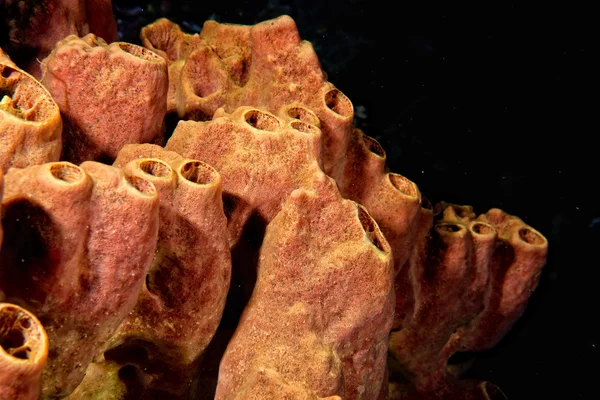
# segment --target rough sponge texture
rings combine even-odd
[[[8,31],[8,37],[6,43],[0,43],[0,46],[5,46],[10,53],[19,58],[19,64],[30,73],[39,79],[43,72],[39,62],[50,53],[57,42],[72,34],[83,36],[89,33],[94,33],[109,42],[117,41],[117,27],[112,11],[112,5],[110,0],[4,0],[2,4],[3,12],[0,22],[6,26]]]
[[[143,45],[161,55],[169,62],[169,83],[168,112],[176,112],[181,118],[200,120],[210,119],[219,107],[230,113],[240,106],[251,106],[263,108],[275,114],[282,106],[297,104],[312,111],[320,119],[324,135],[325,147],[325,171],[327,172],[344,152],[352,128],[353,108],[348,98],[328,82],[312,46],[309,42],[301,40],[295,22],[287,15],[252,26],[221,24],[211,21],[206,21],[200,35],[190,35],[182,33],[179,26],[165,19],[161,19],[143,29],[141,34]]]
[[[2,302],[5,296],[0,289],[0,399],[29,400],[36,400],[40,396],[42,371],[46,363],[48,352],[48,337],[43,327],[37,318],[26,310],[16,305]],[[0,201],[3,193],[3,174],[0,169]],[[0,223],[0,246],[2,245],[3,235],[2,225]],[[0,272],[3,266],[0,261]]]
[[[5,171],[12,167],[23,168],[32,165],[36,165],[59,160],[61,152],[61,139],[62,123],[59,108],[45,88],[30,75],[16,67],[9,58],[0,51],[0,169]]]
[[[158,243],[153,261],[136,305],[111,339],[105,358],[129,369],[137,368],[143,386],[149,390],[159,390],[180,395],[184,393],[192,379],[203,353],[216,331],[224,308],[231,276],[231,261],[227,233],[227,221],[223,211],[221,177],[212,167],[200,161],[188,159],[154,145],[127,145],[120,153],[114,165],[123,167],[126,173],[151,181],[158,191],[160,203]]]
[[[173,79],[169,102],[169,111],[177,111],[181,117],[185,115],[210,118],[218,108],[224,107],[228,113],[243,105],[253,105],[274,111],[282,105],[296,102],[308,105],[321,103],[325,107],[325,98],[321,96],[316,97],[321,91],[323,85],[334,87],[325,80],[325,75],[319,67],[319,61],[310,43],[301,40],[293,20],[288,17],[282,17],[252,26],[219,24],[214,21],[207,21],[200,35],[188,35],[181,32],[179,26],[163,18],[142,30],[142,41],[145,46],[166,58],[170,63]]]
[[[164,57],[169,64],[169,82],[168,110],[183,118],[201,120],[210,119],[219,107],[230,113],[240,106],[254,106],[276,114],[284,107],[288,107],[290,116],[321,127],[322,134],[322,167],[324,172],[336,180],[344,197],[354,200],[366,206],[381,228],[393,247],[396,271],[405,262],[410,252],[410,244],[414,238],[421,200],[421,196],[415,184],[400,175],[390,173],[385,166],[385,153],[378,143],[353,126],[354,109],[351,102],[342,92],[329,82],[310,43],[301,40],[296,25],[290,17],[284,16],[252,26],[232,25],[207,21],[200,34],[191,35],[183,33],[179,26],[165,19],[161,19],[143,29],[141,35],[143,44]]]
[[[132,143],[162,143],[164,139],[164,118],[166,110],[166,97],[168,85],[166,63],[161,57],[141,47],[127,43],[118,42],[108,45],[100,38],[90,34],[82,38],[72,35],[59,42],[53,51],[43,62],[45,73],[41,81],[56,101],[64,118],[63,147],[62,159],[78,164],[87,160],[110,162],[116,158],[118,152],[124,145]]]
[[[396,316],[390,339],[392,378],[408,379],[412,384],[405,384],[401,391],[414,392],[414,398],[483,399],[500,398],[500,393],[491,383],[470,384],[456,380],[462,366],[447,363],[451,356],[458,352],[480,351],[494,346],[506,333],[522,313],[530,295],[536,287],[547,253],[547,241],[543,236],[518,218],[495,208],[476,218],[471,207],[441,203],[434,209],[422,208],[421,223],[413,254],[398,276],[396,282]]]
[[[342,199],[333,181],[324,176],[317,181],[314,190],[296,190],[291,194],[280,212],[268,226],[260,253],[256,286],[220,365],[216,399],[251,399],[268,398],[311,398],[375,399],[387,391],[386,374],[387,339],[393,316],[393,269],[390,248],[374,221],[363,207],[351,201]]]
[[[257,239],[260,234],[252,231],[248,235],[247,226],[256,214],[269,228],[285,203],[296,189],[310,192],[323,185],[323,180],[327,180],[332,188],[327,189],[340,195],[321,169],[322,135],[319,118],[311,111],[296,104],[281,107],[275,114],[253,107],[240,107],[230,115],[221,109],[216,111],[214,119],[208,122],[180,121],[166,148],[188,157],[202,159],[215,167],[222,174],[225,197],[228,204],[226,208],[229,222],[230,244],[235,245]],[[247,273],[240,281],[240,285],[252,290],[252,272],[262,274],[263,268],[258,257],[258,266],[249,265],[248,260],[256,257],[252,252],[236,258],[239,262],[233,266],[239,274]],[[325,346],[318,337],[304,343],[301,339],[303,332],[291,332],[290,342],[304,347],[290,350],[290,354],[297,352],[306,352],[313,346]],[[309,316],[312,310],[303,310],[301,316],[286,313],[273,315],[273,321],[281,321],[289,326],[297,326],[297,319]],[[373,324],[369,327],[372,337],[387,337],[389,326]],[[409,185],[413,197],[409,201],[418,211],[420,199],[415,187]],[[307,244],[290,257],[308,257],[312,250]],[[352,280],[351,273],[341,269],[337,278],[341,281]],[[369,364],[369,369],[385,371],[385,356],[375,367]],[[352,374],[347,371],[338,376],[352,386]],[[298,363],[287,370],[303,373]],[[319,358],[311,356],[305,362],[319,364]],[[319,396],[333,395],[337,392],[321,391]],[[256,395],[261,392],[254,386],[250,391]],[[372,383],[356,383],[355,389]],[[298,274],[298,279],[311,272],[307,271]],[[407,218],[405,214],[400,214],[396,219]],[[371,393],[365,398],[378,398]],[[382,378],[374,372],[374,380]],[[262,255],[265,247],[264,242],[260,248]],[[278,326],[269,326],[275,330],[280,330]],[[309,238],[298,238],[298,243]],[[240,396],[253,396],[249,392]],[[391,188],[399,193],[388,180]],[[236,291],[238,284],[231,287]],[[338,287],[330,291],[338,292]],[[291,393],[297,390],[290,387]],[[380,391],[374,389],[378,396]]]
[[[342,194],[346,197],[366,206],[370,214],[377,222],[393,250],[395,274],[397,274],[412,252],[412,248],[419,225],[419,215],[422,203],[428,203],[426,199],[422,197],[415,183],[400,174],[390,172],[386,165],[386,155],[381,145],[374,139],[366,135],[360,129],[353,129],[345,156],[342,168],[331,171],[330,175],[335,179]]]
[[[180,121],[165,149],[177,152],[185,157],[203,160],[219,171],[223,180],[224,210],[227,216],[229,241],[232,251],[232,281],[223,322],[215,340],[221,344],[221,350],[209,357],[205,365],[213,374],[203,379],[206,385],[214,384],[222,351],[236,327],[238,319],[252,293],[256,279],[258,254],[264,235],[265,226],[277,215],[286,200],[293,191],[300,188],[311,189],[319,178],[326,177],[320,167],[321,139],[318,118],[308,110],[297,106],[283,107],[276,115],[254,107],[241,107],[230,115],[221,109],[215,115],[215,120],[207,122]],[[300,113],[303,119],[296,118]]]
[[[93,162],[85,163],[80,167],[64,162],[29,167],[25,169],[11,168],[5,176],[2,223],[5,230],[4,242],[0,254],[0,291],[8,301],[22,306],[36,315],[46,328],[50,341],[50,351],[43,377],[43,398],[67,396],[82,380],[87,366],[133,308],[153,257],[158,233],[158,196],[152,183],[137,176],[125,175],[121,169]]]
[[[318,119],[309,111],[293,105],[292,110],[301,110],[312,118],[311,123],[293,117],[288,107],[282,108],[277,116],[264,110],[251,107],[241,107],[230,115],[221,110],[216,113],[213,121],[206,122],[184,121],[179,123],[165,149],[177,152],[186,157],[203,160],[218,170],[222,176],[224,192],[227,198],[227,211],[229,222],[230,244],[236,244],[250,216],[256,212],[267,224],[280,211],[284,202],[293,190],[300,188],[310,189],[317,178],[324,176],[319,163],[321,152],[321,132],[318,126]]]
[[[45,365],[48,353],[48,337],[40,322],[33,314],[18,306],[0,302],[0,399],[23,400],[37,400],[40,393],[42,371]]]

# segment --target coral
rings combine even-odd
[[[408,378],[416,391],[425,398],[464,399],[488,399],[493,391],[499,397],[499,391],[490,383],[470,385],[456,379],[461,366],[449,364],[449,360],[455,353],[485,350],[495,345],[521,315],[531,294],[537,285],[540,273],[546,259],[547,241],[543,236],[518,218],[509,215],[498,209],[493,209],[476,218],[471,207],[441,203],[436,208],[436,217],[430,208],[422,208],[420,229],[412,255],[396,280],[396,316],[390,338],[390,354],[397,378]]]
[[[5,171],[12,167],[20,168],[59,160],[61,149],[61,138],[62,122],[58,106],[44,87],[31,76],[18,68],[5,54],[0,52],[0,169]]]
[[[168,86],[166,64],[162,58],[139,46],[118,42],[108,45],[100,38],[90,34],[82,38],[70,36],[59,42],[51,53],[43,62],[45,73],[41,81],[57,102],[64,119],[62,159],[78,164],[84,160],[103,161],[112,161],[123,146],[132,143],[162,143],[164,135],[165,100]]]
[[[313,190],[296,190],[289,197],[282,209],[267,227],[259,258],[258,277],[254,291],[220,365],[216,399],[264,398],[265,393],[272,393],[271,398],[283,398],[297,392],[293,398],[320,398],[338,395],[343,399],[377,398],[387,389],[385,380],[388,332],[392,324],[393,294],[393,272],[390,248],[377,226],[363,207],[351,201],[342,199],[333,181],[321,175]]]
[[[0,290],[8,301],[22,306],[36,315],[44,325],[50,341],[50,351],[43,377],[43,398],[68,395],[81,382],[87,366],[134,306],[154,253],[158,228],[158,197],[153,184],[137,176],[126,175],[120,169],[93,162],[87,162],[78,167],[70,163],[60,162],[19,169],[11,168],[5,176],[2,223],[5,230],[4,242],[0,254]]]
[[[42,371],[45,365],[48,352],[48,338],[44,329],[35,316],[18,306],[0,302],[0,399],[27,400],[37,400],[40,393]]]
[[[8,37],[0,39],[0,45],[6,48],[10,54],[20,58],[16,62],[34,76],[39,79],[43,72],[39,65],[41,60],[49,54],[57,42],[72,34],[83,36],[89,33],[94,33],[109,42],[117,40],[116,22],[112,13],[112,5],[110,0],[44,0],[40,1],[28,0],[23,1],[11,0],[5,0],[2,5],[4,13],[2,22],[7,27]]]

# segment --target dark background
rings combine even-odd
[[[354,102],[357,125],[385,147],[391,169],[416,182],[423,193],[434,203],[441,200],[474,206],[479,214],[494,206],[519,216],[550,239],[549,257],[539,285],[524,316],[496,348],[480,355],[469,375],[497,383],[511,400],[556,397],[584,399],[598,398],[596,380],[600,378],[600,334],[598,324],[600,225],[599,196],[594,194],[598,182],[597,147],[592,144],[599,131],[596,119],[592,119],[592,103],[599,104],[591,85],[598,71],[591,60],[599,45],[592,46],[592,11],[587,9],[557,7],[529,8],[506,3],[496,6],[440,6],[356,0],[314,1],[113,1],[122,40],[138,43],[139,28],[164,15],[179,24],[188,32],[198,32],[207,18],[230,23],[252,24],[284,14],[294,17],[302,37],[312,42],[331,81]]]

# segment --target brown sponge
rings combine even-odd
[[[5,232],[0,259],[0,291],[5,297],[4,301],[15,303],[34,313],[45,326],[50,340],[48,363],[43,376],[43,397],[58,397],[68,395],[82,380],[87,366],[133,308],[154,254],[158,229],[158,195],[152,183],[135,175],[125,175],[121,169],[93,162],[85,163],[80,167],[63,161],[20,169],[11,168],[5,176],[2,221]]]
[[[62,123],[59,108],[45,88],[30,75],[20,69],[6,56],[0,50],[0,169],[5,171],[12,167],[23,168],[32,165],[36,165],[59,160],[62,146],[61,141]]]
[[[44,329],[41,324],[35,316],[22,308],[12,304],[0,303],[0,399],[23,400],[37,400],[40,393],[42,371],[46,362],[48,351],[48,338]]]
[[[471,207],[440,203],[434,210],[422,207],[420,231],[417,236],[414,252],[396,279],[396,315],[390,339],[390,363],[393,379],[407,380],[411,383],[400,385],[398,392],[414,393],[412,398],[477,399],[501,398],[501,392],[491,383],[464,382],[457,379],[464,366],[448,362],[455,353],[479,351],[492,347],[504,336],[523,312],[529,297],[537,285],[541,270],[545,263],[548,243],[544,237],[517,217],[511,216],[498,209],[493,209],[476,218]]]
[[[62,159],[78,164],[87,160],[111,162],[116,158],[118,152],[124,145],[132,143],[154,143],[161,144],[164,140],[164,118],[166,111],[166,97],[168,85],[166,63],[162,58],[142,47],[127,43],[117,42],[109,44],[91,33],[82,38],[72,35],[58,42],[51,54],[43,61],[44,73],[41,82],[51,94],[60,108],[64,122]]]
[[[203,162],[184,158],[159,146],[146,144],[124,146],[115,162],[115,166],[122,166],[126,174],[148,180],[157,188],[160,202],[158,242],[152,263],[134,309],[128,315],[112,338],[104,357],[108,363],[114,362],[127,371],[135,368],[141,384],[146,389],[181,395],[185,392],[194,376],[202,356],[218,327],[225,304],[231,276],[231,261],[227,233],[227,221],[223,211],[221,177],[213,168]]]
[[[220,365],[216,399],[261,399],[268,393],[270,398],[291,398],[314,399],[320,398],[369,399],[385,398],[387,392],[386,365],[388,334],[393,319],[393,268],[390,247],[374,221],[362,206],[341,197],[333,181],[325,175],[317,181],[313,190],[300,189],[293,192],[279,213],[268,226],[260,253],[256,286]]]

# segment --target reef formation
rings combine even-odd
[[[11,40],[0,54],[0,147],[2,227],[0,259],[0,399],[431,399],[504,399],[501,390],[491,383],[459,379],[470,363],[452,361],[455,354],[486,350],[498,343],[522,314],[545,264],[548,244],[544,236],[518,218],[495,208],[477,217],[471,207],[442,203],[432,206],[411,180],[388,169],[383,146],[354,126],[352,102],[328,80],[310,43],[302,40],[292,18],[284,16],[248,27],[206,21],[201,34],[187,35],[175,24],[163,18],[141,30],[142,47],[118,41],[109,2],[48,0],[15,12],[16,2],[6,1]],[[173,132],[166,132],[165,118],[180,120]]]

